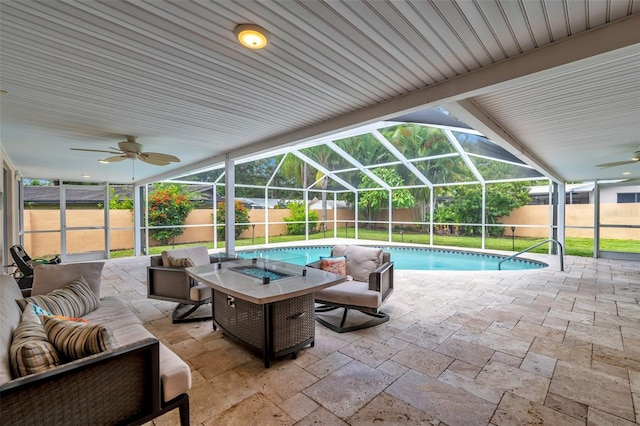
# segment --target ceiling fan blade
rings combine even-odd
[[[175,156],[167,154],[152,152],[144,152],[140,153],[140,157],[145,157],[149,159],[154,159],[163,161],[168,162],[180,162],[180,159]]]
[[[139,155],[139,159],[144,162],[154,165],[161,166],[165,166],[171,163],[168,162],[168,161],[151,157],[147,157],[143,155]]]
[[[152,164],[155,166],[165,166],[169,164],[169,162],[167,161],[160,160],[153,158],[148,158],[141,156],[140,157],[140,161],[144,161],[146,163]]]
[[[127,158],[126,155],[119,155],[110,157],[107,158],[102,160],[98,160],[101,162],[111,163],[116,162],[122,161],[126,159]]]
[[[638,162],[640,160],[626,160],[628,161],[613,162],[609,163],[605,163],[596,165],[596,167],[605,168],[618,166],[622,165],[631,164]]]
[[[118,151],[102,150],[93,149],[75,148],[70,148],[70,150],[80,151],[93,152],[107,153],[114,154],[119,154],[122,153]],[[112,148],[110,149],[114,149],[116,148]]]

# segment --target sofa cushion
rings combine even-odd
[[[139,319],[119,297],[111,296],[103,299],[99,309],[88,314],[84,317],[91,323],[108,325],[113,332],[118,348],[150,337],[154,338],[153,334],[145,328]],[[191,389],[191,372],[189,366],[177,355],[161,343],[160,348],[160,367],[163,401],[167,402]]]
[[[13,339],[9,350],[11,363],[12,375],[16,378],[48,370],[60,364],[60,358],[56,349],[49,341],[46,333],[35,312],[31,303],[29,303],[23,314],[22,319],[13,334]]]
[[[161,254],[163,262],[163,266],[170,267],[169,256],[180,258],[190,258],[194,264],[194,266],[205,265],[210,263],[210,260],[208,250],[205,246],[196,246],[194,247],[190,247],[168,250],[162,252]]]
[[[0,385],[12,380],[11,364],[10,359],[10,347],[12,340],[12,336],[14,331],[21,321],[22,313],[15,300],[23,297],[20,287],[12,276],[0,274],[0,349],[0,381]]]
[[[113,334],[110,329],[102,325],[96,324],[91,325],[47,316],[43,316],[42,319],[45,332],[50,343],[53,344],[57,351],[62,354],[69,360],[79,359],[91,355],[100,353],[117,347]]]
[[[101,299],[101,305],[99,309],[87,314],[83,318],[92,324],[100,324],[109,326],[113,331],[119,346],[122,346],[118,334],[118,330],[124,328],[134,325],[142,326],[142,322],[121,299],[115,296],[109,296]],[[147,337],[153,337],[152,335]]]
[[[336,245],[333,249],[332,256],[346,256],[347,260],[347,274],[351,275],[355,281],[368,282],[370,273],[374,271],[381,265],[382,257],[382,249],[378,248],[358,246],[354,245]]]
[[[320,256],[320,268],[321,270],[329,272],[346,277],[347,273],[347,260],[346,256],[325,257]]]
[[[46,295],[42,295],[34,296],[22,299],[16,301],[22,309],[26,308],[28,302],[32,302],[55,315],[75,318],[80,317],[96,309],[100,306],[100,302],[83,277],[81,277],[54,291]]]
[[[34,269],[34,277],[32,287],[31,296],[47,294],[54,290],[59,288],[76,279],[83,277],[98,299],[100,298],[101,273],[105,262],[87,262],[85,263],[55,264],[38,264]]]

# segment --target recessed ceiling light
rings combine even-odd
[[[264,48],[268,44],[269,33],[259,26],[251,24],[241,24],[234,29],[234,33],[239,42],[245,47],[256,50]]]
[[[625,172],[622,172],[622,175],[629,175],[632,173],[628,171]]]
[[[87,174],[83,174],[82,176],[81,174],[81,177],[86,178],[90,178],[91,176]]]

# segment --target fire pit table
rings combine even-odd
[[[259,354],[264,358],[265,367],[269,367],[272,359],[291,354],[295,357],[298,350],[308,345],[313,346],[315,337],[314,301],[313,292],[345,281],[342,276],[316,269],[267,259],[238,259],[238,260],[192,267],[186,269],[187,273],[196,280],[211,287],[213,294],[212,311],[214,331],[217,325],[226,336]]]

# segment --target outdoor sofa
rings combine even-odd
[[[38,265],[35,269],[33,286],[31,295],[37,303],[28,303],[15,280],[9,275],[0,275],[0,408],[2,424],[39,425],[80,425],[141,424],[179,407],[181,426],[189,425],[189,401],[187,393],[191,386],[191,372],[187,364],[146,330],[135,314],[117,297],[100,297],[101,261],[74,264]],[[66,309],[85,309],[96,308],[81,316],[87,324],[40,314],[39,308],[49,309],[52,314],[59,307]],[[89,348],[96,353],[72,359],[65,351],[79,351],[72,354],[81,355]],[[24,313],[16,300],[26,307]],[[55,346],[53,351],[48,350],[48,344]],[[74,302],[67,304],[65,297]],[[21,378],[16,374],[27,374]]]

